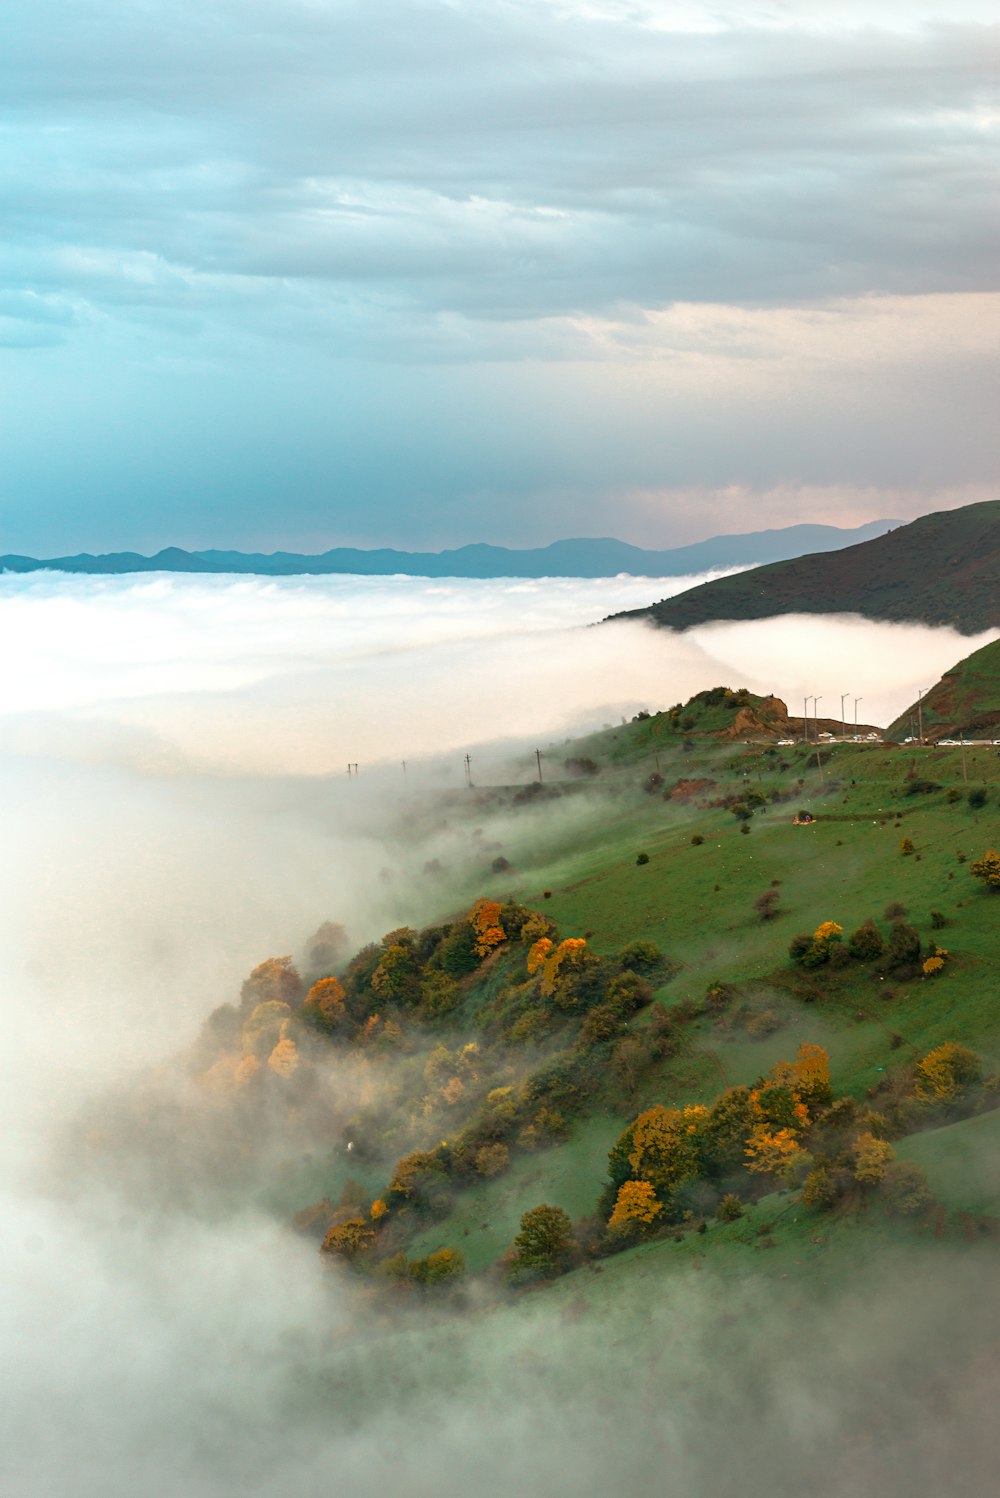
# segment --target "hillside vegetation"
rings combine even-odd
[[[814,554],[772,564],[703,584],[647,608],[614,617],[648,618],[653,624],[681,631],[713,621],[756,619],[792,613],[852,613],[876,620],[950,625],[966,635],[1000,626],[1000,501],[988,501],[954,510],[932,513],[886,534],[833,553]]]
[[[933,739],[960,737],[989,739],[1000,738],[1000,639],[987,645],[957,663],[923,697],[919,707],[925,737]],[[889,737],[900,739],[916,735],[915,726],[918,722],[918,703],[914,703],[889,727]]]
[[[183,1063],[192,1090],[186,1105],[155,1101],[155,1088],[108,1104],[147,1178],[145,1155],[169,1135],[190,1175],[203,1168],[238,1201],[254,1201],[313,1237],[325,1260],[382,1296],[448,1294],[476,1275],[507,1286],[582,1274],[612,1256],[623,1269],[599,1284],[622,1289],[628,1263],[667,1274],[704,1254],[744,1275],[764,1245],[800,1255],[819,1227],[830,1274],[846,1274],[862,1239],[963,1243],[970,1234],[1000,1234],[1000,1179],[987,1167],[1000,1113],[1000,965],[995,938],[1000,880],[1000,763],[990,749],[968,751],[976,799],[963,779],[959,750],[857,745],[777,747],[725,737],[747,704],[722,687],[679,707],[563,747],[561,772],[534,793],[480,787],[468,796],[469,823],[500,811],[520,832],[522,854],[481,866],[476,899],[426,930],[398,929],[352,956],[342,930],[328,922],[300,958],[269,957],[250,974],[238,1002],[220,1007]],[[557,825],[549,814],[562,799],[585,796],[589,816]]]

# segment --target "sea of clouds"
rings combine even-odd
[[[795,1491],[865,1493],[864,1485],[811,1485],[810,1451],[839,1449],[876,1350],[860,1336],[875,1314],[871,1289],[844,1328],[843,1306],[817,1323],[834,1345],[837,1399],[823,1407],[823,1380],[801,1350],[786,1352],[794,1376],[766,1369],[774,1409],[742,1396],[757,1351],[741,1333],[736,1367],[720,1384],[699,1315],[713,1296],[686,1290],[685,1373],[662,1351],[628,1409],[602,1386],[609,1331],[495,1322],[457,1348],[446,1345],[396,1401],[393,1359],[430,1356],[419,1340],[368,1345],[349,1295],[318,1280],[314,1253],[250,1210],[236,1222],[138,1212],[111,1171],[82,1192],[52,1197],[53,1137],[88,1099],[186,1046],[210,1009],[237,996],[241,978],[263,956],[297,949],[322,919],[344,920],[356,944],[405,921],[420,925],[474,895],[455,856],[456,882],[435,887],[419,875],[427,854],[446,856],[457,833],[416,816],[425,790],[462,786],[467,752],[482,783],[523,774],[525,752],[720,683],[779,693],[795,712],[800,693],[822,693],[821,713],[836,715],[841,691],[863,697],[862,719],[885,721],[977,643],[950,632],[829,618],[714,626],[678,636],[631,621],[592,629],[594,621],[677,591],[692,580],[426,582],[416,579],[73,578],[0,576],[0,625],[6,645],[0,715],[0,783],[5,847],[0,869],[0,970],[8,1077],[0,1103],[2,1211],[0,1354],[10,1377],[0,1442],[0,1475],[9,1498],[270,1494],[504,1492],[513,1484],[539,1494],[635,1491],[654,1478],[663,1492],[743,1492],[740,1451],[714,1458],[713,1401],[754,1461],[792,1431]],[[890,1368],[915,1356],[945,1313],[936,1302],[911,1335],[897,1307],[886,1319]],[[905,1491],[952,1459],[948,1444],[907,1458]],[[981,1467],[983,1380],[973,1382],[962,1413]],[[587,1398],[562,1384],[560,1346],[592,1380]],[[676,1302],[661,1311],[663,1348],[677,1337]],[[782,1322],[775,1335],[794,1350],[794,1324]],[[467,1366],[467,1393],[459,1398],[453,1369]],[[895,1404],[884,1418],[893,1431],[906,1412]],[[438,1375],[449,1401],[432,1398]]]

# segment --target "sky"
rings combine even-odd
[[[37,554],[162,546],[320,549],[341,544],[438,548],[473,541],[535,546],[565,535],[612,535],[654,547],[807,519],[849,525],[991,498],[997,463],[998,222],[996,66],[1000,29],[988,0],[593,0],[74,0],[12,0],[0,19],[0,421],[0,550]]]

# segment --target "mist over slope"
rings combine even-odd
[[[990,501],[930,514],[877,538],[831,553],[799,557],[700,585],[684,593],[630,614],[679,631],[717,620],[746,620],[793,614],[857,614],[869,619],[952,626],[967,635],[1000,626],[1000,501]]]
[[[8,680],[0,726],[0,784],[7,854],[0,872],[0,967],[12,1080],[1,1101],[5,1300],[0,1316],[0,1354],[15,1374],[0,1420],[0,1474],[13,1498],[256,1494],[508,1493],[514,1483],[531,1498],[656,1489],[665,1493],[858,1495],[988,1491],[996,1460],[996,1262],[988,1242],[968,1254],[887,1244],[882,1264],[842,1284],[824,1245],[803,1234],[788,1253],[730,1244],[736,1272],[721,1271],[693,1244],[679,1274],[647,1247],[516,1303],[473,1295],[462,1317],[373,1313],[362,1288],[319,1269],[316,1252],[259,1199],[177,1200],[163,1185],[191,1166],[169,1131],[140,1179],[129,1139],[80,1131],[105,1096],[188,1102],[170,1061],[264,956],[300,950],[323,919],[344,921],[355,947],[395,927],[445,918],[482,889],[497,850],[539,887],[570,849],[604,876],[606,840],[626,836],[628,872],[636,875],[632,832],[604,801],[571,795],[524,815],[507,805],[427,803],[428,791],[464,792],[462,755],[470,745],[478,785],[529,778],[536,742],[554,766],[571,750],[548,741],[684,697],[688,689],[765,674],[768,691],[792,676],[836,700],[843,670],[878,703],[907,700],[901,672],[952,660],[962,647],[951,632],[815,620],[714,629],[681,641],[631,625],[604,631],[578,627],[635,594],[630,585],[545,591],[277,584],[3,579],[3,620],[24,645]],[[267,1164],[280,1185],[301,1165],[276,1149]],[[759,856],[768,843],[764,828],[729,840]],[[720,932],[718,961],[747,938]],[[567,918],[585,890],[558,891]],[[338,1096],[348,1108],[356,1078],[345,1071]],[[647,919],[630,892],[630,919]]]

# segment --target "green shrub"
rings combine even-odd
[[[623,969],[629,969],[639,974],[649,974],[663,961],[663,954],[654,942],[647,940],[638,940],[625,946],[618,954],[618,962]]]
[[[885,950],[885,941],[870,917],[849,938],[848,949],[852,957],[861,962],[875,961],[882,956]]]

